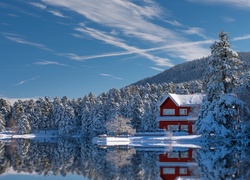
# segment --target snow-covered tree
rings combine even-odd
[[[55,97],[52,103],[52,117],[51,115],[52,127],[54,129],[58,129],[58,125],[62,118],[63,118],[64,112],[64,108],[61,102],[61,99],[57,97]]]
[[[209,61],[209,67],[204,80],[206,83],[207,96],[203,100],[196,125],[196,133],[201,134],[208,137],[212,132],[218,137],[232,137],[236,136],[236,131],[239,120],[238,119],[239,113],[238,115],[239,109],[243,108],[243,102],[238,99],[234,93],[234,89],[240,84],[241,73],[240,69],[242,68],[242,61],[238,58],[238,54],[230,48],[229,39],[228,34],[223,31],[219,33],[219,37],[220,41],[214,43],[211,47],[211,51],[212,55]]]
[[[228,93],[232,93],[235,88],[240,84],[240,78],[242,75],[242,62],[238,57],[238,56],[237,52],[236,52],[230,48],[229,38],[228,33],[222,31],[219,34],[220,41],[218,42],[216,41],[211,47],[211,51],[212,55],[210,59],[209,60],[209,65],[208,70],[205,76],[205,79],[207,91],[207,97],[209,101],[211,101],[216,98],[218,99],[219,98],[221,94]]]
[[[107,121],[106,124],[106,128],[109,134],[113,134],[118,135],[125,133],[126,134],[133,134],[135,133],[135,129],[133,129],[131,125],[131,121],[130,119],[119,116],[117,116],[117,117],[111,120],[112,121]]]
[[[31,132],[31,129],[29,121],[26,115],[21,115],[21,116],[18,121],[18,134],[27,134]]]
[[[3,117],[1,110],[0,113],[0,132],[5,131],[5,120],[4,115]]]
[[[11,106],[10,102],[7,101],[7,100],[0,98],[0,112],[2,112],[2,116],[3,115],[6,122],[6,124],[7,124],[11,117]]]
[[[141,98],[141,96],[137,95],[136,94],[134,98],[131,103],[130,101],[132,108],[131,112],[132,114],[132,122],[133,128],[135,128],[137,132],[140,131],[141,131],[141,123],[142,117],[145,111],[144,112],[143,102]]]
[[[75,133],[76,131],[76,122],[74,110],[70,105],[70,100],[65,96],[61,99],[64,108],[63,113],[63,115],[60,120],[58,126],[58,134],[61,136],[69,136]]]
[[[81,109],[82,115],[82,134],[85,136],[89,136],[93,127],[93,123],[92,120],[93,118],[91,114],[91,110],[92,110],[96,103],[96,98],[94,94],[90,92],[88,96],[84,96],[81,106],[82,110]]]

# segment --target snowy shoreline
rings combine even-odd
[[[121,136],[115,137],[97,137],[93,138],[92,142],[95,144],[102,146],[119,146],[140,147],[164,147],[168,146],[177,147],[200,148],[201,148],[202,141],[200,140],[204,139],[199,135],[184,135],[180,136],[131,136],[125,137]]]
[[[21,138],[22,139],[29,139],[44,140],[48,140],[53,139],[58,137],[58,132],[55,130],[51,130],[47,131],[39,131],[29,134],[20,135],[16,133],[11,132],[13,131],[8,131],[0,132],[0,140],[5,140],[9,141],[8,140]]]
[[[165,146],[180,147],[201,148],[201,141],[203,138],[199,135],[190,135],[166,136],[158,134],[157,135],[152,133],[151,135],[149,134],[139,134],[136,136],[119,136],[113,137],[115,136],[105,137],[94,137],[91,142],[100,146],[119,146],[140,147],[167,147]],[[25,139],[31,139],[35,140],[44,141],[44,140],[48,142],[59,137],[57,131],[41,131],[30,134],[19,135],[10,131],[5,131],[0,133],[0,140],[3,141],[8,141],[12,139],[16,139],[20,138]]]

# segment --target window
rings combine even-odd
[[[188,127],[190,126],[186,125],[181,125],[181,131],[189,132],[188,131]]]
[[[180,174],[187,174],[187,168],[180,168],[179,171]]]
[[[175,115],[175,109],[163,109],[163,115]]]
[[[189,152],[188,151],[184,151],[180,153],[181,158],[188,158],[189,154]]]
[[[168,130],[171,131],[179,131],[179,125],[168,125]]]
[[[175,168],[163,168],[163,174],[175,174]]]
[[[180,109],[179,111],[180,115],[187,115],[187,109]]]
[[[179,152],[171,152],[169,153],[168,154],[168,158],[179,158]]]

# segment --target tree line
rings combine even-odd
[[[41,130],[58,130],[58,134],[61,136],[70,136],[74,134],[79,134],[90,137],[105,133],[124,133],[149,131],[150,132],[158,130],[158,126],[156,119],[159,113],[159,109],[158,104],[166,93],[174,93],[181,94],[198,93],[202,92],[202,81],[192,81],[192,82],[176,84],[171,83],[153,84],[149,84],[137,86],[132,85],[121,89],[111,89],[108,93],[103,93],[96,97],[93,93],[90,93],[81,98],[75,99],[70,99],[65,96],[61,98],[56,97],[52,99],[48,97],[40,98],[36,100],[32,99],[24,101],[19,100],[12,104],[4,99],[0,99],[0,131],[4,131],[7,127],[18,132],[20,134],[24,134]],[[124,130],[119,129],[118,127],[114,128],[110,127],[112,125],[111,121],[115,122],[119,121],[124,124],[128,125],[128,128]]]

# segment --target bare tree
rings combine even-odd
[[[109,133],[113,133],[117,135],[120,135],[124,133],[125,134],[133,134],[135,133],[135,129],[133,129],[131,123],[131,119],[122,117],[123,116],[116,116],[116,118],[112,119],[113,120],[107,122],[105,125],[108,132]]]

